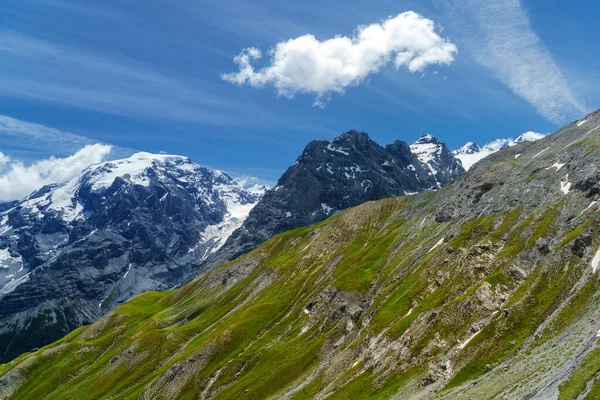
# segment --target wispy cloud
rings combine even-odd
[[[352,36],[338,36],[325,40],[320,40],[310,34],[305,35],[279,43],[269,52],[271,59],[268,66],[256,70],[253,63],[262,58],[262,52],[254,47],[244,49],[233,61],[240,67],[238,72],[223,74],[222,79],[238,85],[248,84],[253,87],[274,86],[279,95],[290,97],[298,93],[310,93],[316,95],[315,105],[322,106],[331,93],[341,93],[348,87],[357,85],[391,62],[397,69],[402,67],[411,72],[422,72],[429,64],[451,64],[457,51],[456,46],[437,34],[434,22],[414,12],[408,11],[378,23],[358,27]]]
[[[37,100],[123,116],[154,119],[159,118],[219,125],[231,125],[239,123],[230,117],[236,113],[251,112],[255,115],[264,115],[266,120],[274,116],[256,106],[224,95],[220,85],[177,73],[171,73],[154,65],[148,65],[120,55],[89,51],[83,48],[60,44],[17,33],[0,31],[0,67],[4,70],[0,79],[0,95]]]
[[[5,154],[13,152],[21,153],[24,148],[28,152],[34,152],[43,156],[66,156],[71,155],[78,151],[85,146],[98,143],[98,141],[79,135],[38,124],[20,120],[4,115],[0,115],[0,150]],[[135,150],[117,146],[112,146],[111,158],[117,158],[124,157],[133,154]],[[17,157],[23,161],[23,155]]]
[[[478,62],[490,70],[517,95],[531,104],[540,115],[553,122],[560,123],[580,114],[583,110],[581,103],[574,94],[556,62],[539,37],[532,28],[527,14],[519,0],[440,0],[438,1],[450,14],[450,19],[464,34],[464,43]]]
[[[27,165],[18,160],[14,160],[0,152],[0,200],[13,200],[23,198],[44,185],[52,183],[63,183],[79,175],[87,166],[103,161],[111,151],[111,145],[93,144],[84,147],[71,156],[63,158],[50,157]]]

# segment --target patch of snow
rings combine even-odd
[[[412,312],[414,308],[410,308],[410,310],[406,313],[405,317],[410,315]]]
[[[123,277],[124,280],[128,275],[131,269],[132,263],[129,263],[128,268],[126,272]]]
[[[462,343],[458,346],[458,349],[464,349],[469,342],[482,331],[480,330],[473,334]]]
[[[439,144],[435,143],[427,143],[419,144],[421,143],[416,143],[410,146],[411,152],[416,155],[418,159],[428,167],[432,175],[436,175],[438,172],[432,164],[437,160],[436,156],[438,149]]]
[[[586,136],[595,131],[599,129],[600,129],[600,125],[597,126],[586,133]]]
[[[79,239],[72,244],[74,244],[79,243],[90,237],[95,234],[98,230],[99,229],[94,229],[94,230],[84,237],[80,239]]]
[[[561,187],[561,191],[562,191],[564,195],[566,195],[570,192],[571,184],[568,180],[568,173],[565,178],[565,181],[561,181],[560,185]]]
[[[11,280],[2,287],[0,289],[0,296],[10,293],[16,289],[17,287],[26,282],[29,280],[30,273],[28,273],[24,275],[15,280],[16,279]]]
[[[416,168],[411,164],[410,163],[407,167],[409,170],[416,171]]]
[[[577,123],[577,125],[578,127],[584,124],[589,120],[586,119],[584,120],[583,120]]]
[[[321,207],[324,213],[328,215],[331,214],[331,213],[334,209],[326,204],[325,203],[321,203]]]
[[[369,180],[365,180],[361,182],[361,187],[363,187],[365,192],[373,186],[373,183]]]
[[[599,248],[594,257],[591,263],[592,271],[595,273],[598,268],[600,265],[600,248]]]
[[[595,205],[597,204],[597,201],[592,201],[588,207],[582,211],[579,215],[580,216],[582,215],[589,210]]]
[[[292,215],[292,213],[288,211],[286,211],[286,218],[290,218]]]
[[[6,233],[12,229],[13,228],[9,225],[8,224],[8,215],[4,215],[6,216],[3,216],[1,221],[0,222],[0,235],[2,235]]]
[[[0,261],[12,260],[13,258],[8,250],[9,249],[0,249]]]
[[[327,145],[327,149],[331,151],[340,153],[344,155],[349,156],[348,150],[349,152],[350,150],[350,149],[339,147],[337,147],[333,146],[331,143]]]
[[[556,168],[556,172],[557,172],[566,164],[564,163],[555,162],[553,165],[547,168],[544,169],[549,170],[553,168]]]
[[[474,164],[496,151],[483,150],[479,152],[471,154],[459,154],[454,156],[460,160],[462,165],[465,170],[469,170]]]
[[[427,253],[430,253],[431,252],[438,247],[443,244],[445,239],[444,238],[443,236]]]
[[[547,147],[532,157],[532,159],[534,159],[541,155],[542,154],[550,148],[551,147]]]
[[[521,153],[517,154],[513,157],[516,159],[518,159],[521,155]]]

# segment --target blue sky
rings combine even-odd
[[[597,64],[600,52],[598,16],[600,5],[587,1],[531,0],[491,0],[293,1],[186,0],[176,1],[7,0],[0,3],[0,114],[20,127],[14,129],[0,126],[0,152],[26,164],[52,155],[66,157],[87,143],[101,142],[116,145],[114,155],[136,150],[186,155],[203,165],[273,181],[291,164],[310,140],[330,139],[349,129],[364,130],[381,145],[399,139],[411,142],[428,131],[455,148],[470,140],[482,144],[499,137],[517,136],[525,131],[553,132],[565,123],[583,117],[586,97],[594,110],[600,102],[600,79]],[[376,24],[410,10],[432,21],[441,40],[456,46],[452,62],[434,62],[417,71],[388,63],[336,90],[320,94],[302,89],[306,84],[296,81],[297,90],[283,94],[274,87],[282,78],[265,78],[261,85],[226,81],[221,74],[240,72],[233,58],[248,48],[259,48],[264,57],[251,61],[257,73],[270,66],[269,50],[279,44],[311,33],[319,43],[338,36],[352,36],[361,25]],[[321,107],[314,104],[317,97],[321,99]]]

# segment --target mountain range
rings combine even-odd
[[[383,147],[371,140],[366,133],[351,130],[330,141],[314,141],[308,144],[302,153],[281,177],[274,188],[268,191],[253,209],[241,227],[235,231],[220,250],[208,258],[201,271],[232,260],[252,250],[268,239],[281,232],[319,222],[339,211],[370,201],[394,196],[409,195],[425,191],[435,190],[449,183],[464,171],[459,161],[451,154],[446,145],[429,134],[425,134],[410,146],[405,142],[398,140]]]
[[[39,347],[58,339],[74,329],[94,321],[111,308],[140,293],[173,288],[215,265],[231,260],[251,250],[277,233],[324,220],[338,211],[366,201],[436,189],[448,183],[464,170],[444,145],[430,135],[425,135],[415,144],[420,151],[416,156],[405,142],[398,141],[384,148],[371,141],[366,133],[350,131],[329,142],[312,142],[283,176],[273,191],[259,185],[246,190],[225,173],[201,167],[185,157],[159,154],[138,153],[128,158],[93,165],[65,184],[44,186],[20,201],[0,205],[0,360],[7,361],[26,351]]]
[[[444,187],[418,194],[370,201],[337,213],[313,225],[279,233],[243,257],[217,267],[177,289],[142,294],[114,308],[91,325],[76,330],[57,342],[0,366],[0,399],[149,398],[342,399],[346,398],[449,399],[590,399],[600,397],[600,351],[597,344],[600,330],[600,308],[598,270],[600,266],[600,111],[545,137],[498,150]],[[334,145],[332,152],[349,150]]]
[[[490,142],[481,147],[473,142],[469,142],[460,148],[453,151],[452,154],[461,161],[461,163],[465,170],[469,170],[473,165],[482,159],[506,147],[512,147],[524,142],[536,141],[546,136],[543,134],[529,131],[523,134],[514,139],[510,138],[506,139],[498,139]]]

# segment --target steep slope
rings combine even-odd
[[[295,163],[283,174],[275,188],[267,192],[251,213],[240,229],[233,233],[221,250],[205,263],[204,269],[224,263],[246,253],[276,234],[295,228],[319,222],[339,211],[368,201],[436,189],[449,182],[464,171],[459,162],[451,155],[445,144],[439,142],[429,134],[430,143],[416,155],[405,142],[396,141],[384,148],[372,141],[365,132],[349,131],[330,141],[314,141],[309,143]]]
[[[600,394],[600,349],[597,344],[600,325],[600,208],[600,111],[543,139],[501,150],[478,163],[469,172],[438,191],[369,202],[337,214],[316,225],[280,234],[243,258],[217,268],[176,290],[143,294],[110,311],[102,319],[45,348],[0,367],[0,398],[21,399],[122,398],[184,399],[209,398],[230,399],[445,398],[450,399],[597,398]]]
[[[260,196],[244,189],[224,173],[200,167],[185,157],[139,153],[130,158],[93,165],[76,178],[62,185],[49,185],[35,192],[22,201],[12,203],[0,212],[0,360],[8,360],[23,352],[57,339],[77,327],[91,322],[112,306],[144,291],[170,288],[184,281],[206,256],[220,247],[232,231],[239,227]]]
[[[461,163],[465,170],[469,170],[476,162],[506,147],[512,147],[524,142],[529,142],[538,140],[544,137],[546,135],[530,131],[525,133],[514,139],[510,138],[506,139],[498,139],[488,143],[482,147],[480,147],[473,142],[469,142],[462,147],[452,152],[455,157],[461,161]]]

